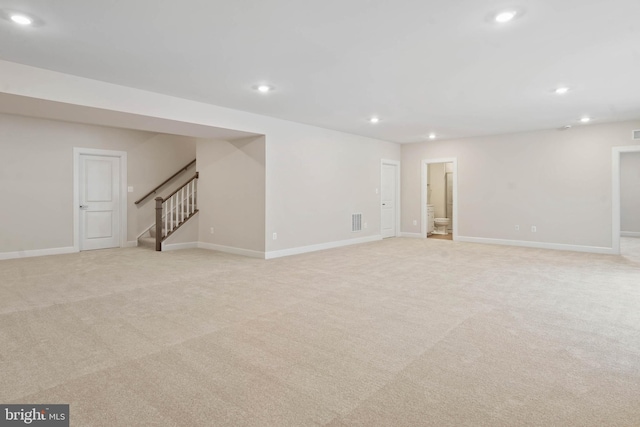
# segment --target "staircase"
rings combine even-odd
[[[196,173],[189,181],[165,198],[159,197],[155,198],[156,204],[156,221],[138,240],[138,246],[149,247],[158,251],[162,251],[162,242],[175,232],[198,212],[197,205],[197,182],[199,175],[197,171]]]

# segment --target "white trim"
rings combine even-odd
[[[394,205],[395,203],[395,216],[396,220],[395,233],[395,237],[400,236],[401,230],[401,166],[401,162],[397,160],[381,159],[380,170],[380,185],[382,186],[382,169],[383,165],[391,165],[396,166],[396,191]],[[380,196],[379,195],[380,218],[380,230],[382,233],[382,204],[380,203],[380,199],[382,191],[381,187]]]
[[[400,237],[413,238],[423,238],[422,234],[420,233],[401,232],[400,235]]]
[[[120,218],[120,247],[127,247],[128,243],[127,238],[127,214],[128,210],[127,169],[127,152],[121,151],[74,147],[73,151],[73,240],[75,253],[80,251],[80,240],[79,201],[79,177],[80,155],[93,155],[113,157],[118,157],[120,160]]]
[[[0,253],[0,260],[7,260],[12,259],[34,257],[54,255],[67,254],[78,252],[74,247],[61,247],[59,248],[54,248],[31,250],[20,251],[10,252],[6,252]]]
[[[210,243],[198,242],[197,245],[198,248],[217,251],[238,255],[250,257],[255,258],[265,259],[265,253],[260,251],[251,250],[240,248],[232,247]],[[163,248],[164,251],[164,245]]]
[[[620,165],[621,153],[640,152],[640,148],[639,144],[634,146],[626,146],[612,147],[612,249],[614,254],[620,254],[621,219],[621,188]]]
[[[421,164],[421,233],[422,238],[427,238],[427,211],[426,207],[427,203],[428,165],[430,164],[447,163],[453,163],[453,211],[452,238],[454,241],[458,239],[458,166],[457,157],[453,157],[449,158],[422,159]]]
[[[323,250],[364,243],[383,240],[381,235],[372,236],[352,239],[330,242],[319,244],[300,247],[268,252],[265,255],[265,259],[270,259],[277,258]]]
[[[487,244],[511,246],[535,248],[570,251],[604,254],[614,254],[613,248],[576,245],[553,243],[530,241],[524,241],[504,239],[498,239],[474,237],[458,236],[457,241],[462,242]]]
[[[186,249],[190,249],[199,248],[200,243],[198,242],[187,242],[185,243],[178,243],[168,244],[162,243],[162,251],[170,251]]]
[[[624,231],[622,231],[620,235],[623,237],[640,237],[640,232]]]

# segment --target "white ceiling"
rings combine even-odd
[[[49,0],[0,0],[0,9],[33,13],[43,24],[27,29],[0,19],[0,59],[309,124],[396,142],[424,141],[430,132],[449,138],[553,128],[576,123],[584,114],[593,117],[595,123],[640,118],[640,0],[526,0],[506,1],[480,0],[339,0],[308,1],[280,0],[129,0],[125,1]],[[501,26],[489,21],[489,14],[512,6],[526,11],[519,19]],[[274,85],[277,90],[267,95],[258,94],[251,86],[262,82]],[[573,89],[562,98],[552,93],[562,83]],[[374,126],[366,121],[371,115],[379,115],[382,121]]]

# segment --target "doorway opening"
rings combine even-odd
[[[613,147],[613,154],[613,228],[612,249],[614,253],[622,255],[631,261],[640,263],[640,146],[631,146],[627,147]]]
[[[75,147],[73,151],[74,158],[73,203],[74,251],[79,251],[120,247],[126,246],[127,240],[127,153],[120,151],[81,148]]]
[[[438,159],[426,159],[422,161],[421,200],[421,233],[423,238],[430,238],[448,240],[457,240],[458,227],[457,178],[457,158],[442,158]]]

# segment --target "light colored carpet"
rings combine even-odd
[[[111,250],[0,262],[0,403],[70,403],[72,426],[270,426],[339,425],[350,426],[640,426],[640,239],[623,239],[625,257],[415,239],[390,239],[378,242],[268,261],[198,250],[159,253],[139,248]]]

